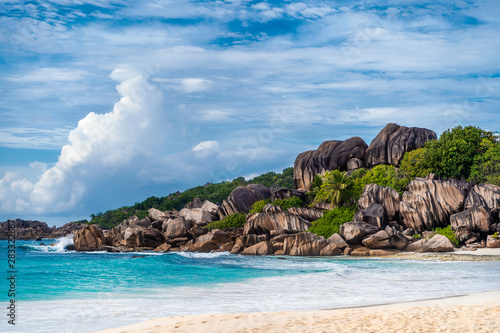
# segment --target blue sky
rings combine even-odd
[[[52,225],[88,217],[92,213],[135,203],[153,195],[161,196],[196,185],[279,170],[292,165],[297,153],[317,147],[324,140],[361,136],[368,144],[387,122],[431,128],[438,133],[457,125],[475,125],[493,131],[499,130],[500,6],[497,1],[237,1],[206,1],[168,0],[148,1],[68,0],[20,2],[1,0],[0,10],[0,220],[17,217],[43,220]]]

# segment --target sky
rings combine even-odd
[[[430,128],[438,133],[458,125],[472,125],[493,131],[500,131],[500,4],[494,0],[470,1],[435,1],[413,0],[389,1],[194,1],[182,0],[126,1],[95,0],[13,1],[0,0],[0,221],[15,218],[42,220],[51,225],[88,218],[90,214],[140,202],[150,196],[162,196],[194,186],[281,170],[292,165],[297,154],[317,147],[322,141],[360,136],[369,143],[387,123]]]

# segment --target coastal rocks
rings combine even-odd
[[[464,193],[450,182],[445,181],[422,179],[424,178],[415,178],[408,186],[408,191],[405,192],[400,203],[400,213],[403,219],[403,224],[407,227],[419,232],[426,230],[431,230],[437,227],[444,227],[449,224],[450,216],[459,212],[463,207],[465,198]]]
[[[299,190],[304,191],[308,191],[311,183],[316,174],[323,174],[327,171],[336,169],[347,170],[347,163],[350,159],[355,158],[363,160],[367,146],[365,142],[360,137],[353,137],[347,140],[343,141],[332,140],[323,142],[317,150],[309,151],[299,154],[296,159],[294,165],[294,177],[295,187]]]
[[[336,233],[331,236],[331,237],[327,239],[328,244],[332,244],[342,249],[345,249],[348,245],[345,241],[339,234]]]
[[[371,235],[367,237],[362,240],[362,244],[366,247],[373,249],[380,249],[387,248],[391,247],[390,236],[383,230],[381,230],[376,233]]]
[[[304,232],[295,235],[293,245],[290,249],[288,254],[291,256],[319,256],[322,249],[326,247],[328,243],[324,238],[308,232]]]
[[[188,232],[191,228],[191,224],[190,222],[185,220],[184,217],[179,217],[175,219],[170,219],[167,221],[163,222],[163,227],[164,233],[166,238],[172,238],[183,237],[188,235]]]
[[[466,209],[470,208],[474,206],[485,206],[491,210],[496,208],[500,208],[500,187],[490,184],[481,184],[473,187],[466,199],[465,204]]]
[[[370,249],[366,247],[355,247],[350,254],[352,256],[370,256]]]
[[[498,235],[496,238],[491,235],[489,235],[488,237],[487,235],[486,246],[486,247],[491,248],[500,248],[500,238],[498,238]]]
[[[217,229],[216,229],[209,232],[208,233],[197,238],[194,245],[204,243],[211,242],[215,244],[219,247],[231,241],[231,237],[230,236],[227,232]]]
[[[150,217],[152,221],[158,221],[162,222],[168,220],[169,217],[168,216],[166,213],[159,210],[155,208],[152,208],[148,210],[149,216]]]
[[[195,205],[200,207],[187,208],[183,208],[178,214],[185,219],[193,222],[199,225],[205,225],[213,221],[218,220],[218,211],[219,207],[213,203],[207,200],[201,204],[197,202],[192,203],[191,206]]]
[[[399,208],[402,197],[397,191],[389,187],[385,187],[374,184],[368,184],[364,187],[363,192],[358,201],[358,205],[361,210],[368,208],[372,204],[379,204],[383,206],[386,212],[387,216],[390,221],[399,221]]]
[[[268,255],[273,253],[274,251],[273,244],[269,241],[263,241],[261,242],[244,249],[241,253],[243,255]]]
[[[341,255],[343,252],[343,248],[339,247],[335,244],[331,243],[328,243],[320,252],[319,256],[334,256]]]
[[[454,252],[454,247],[448,238],[442,235],[436,234],[426,242],[422,242],[414,251],[417,253],[430,252]]]
[[[247,215],[247,221],[245,224],[243,234],[254,234],[258,235],[265,234],[269,234],[273,231],[278,234],[282,233],[286,233],[290,234],[305,231],[309,229],[310,223],[304,219],[298,216],[283,212],[274,214],[258,213]]]
[[[165,238],[162,232],[156,229],[151,227],[147,228],[129,227],[125,232],[125,237],[126,245],[131,248],[156,248],[165,242]]]
[[[369,205],[366,209],[362,210],[355,214],[354,219],[356,221],[362,221],[373,225],[381,229],[385,228],[387,224],[387,215],[382,205],[376,203],[372,203],[374,204]]]
[[[472,207],[462,212],[452,215],[450,219],[451,226],[452,230],[457,231],[461,227],[465,227],[469,230],[475,232],[490,232],[491,217],[490,213],[487,207],[481,206],[472,206]]]
[[[168,252],[171,248],[172,247],[171,245],[167,243],[164,243],[154,249],[153,251],[158,252]]]
[[[366,165],[369,167],[381,164],[385,164],[398,165],[406,152],[422,147],[427,141],[436,140],[437,136],[435,132],[427,129],[414,127],[410,128],[393,124],[388,124],[379,133],[371,143],[369,147],[366,149],[365,160]]]
[[[360,244],[365,237],[369,235],[374,234],[380,230],[379,228],[371,224],[365,222],[357,221],[352,221],[354,222],[345,223],[341,225],[339,229],[339,233],[348,244]]]
[[[349,171],[353,171],[357,169],[361,168],[365,165],[362,164],[364,164],[362,160],[358,158],[352,158],[347,161],[347,170]]]
[[[288,212],[292,214],[300,217],[306,220],[311,222],[323,217],[324,213],[324,211],[319,209],[312,208],[308,208],[290,207],[292,208],[288,208]]]
[[[49,238],[56,227],[49,228],[45,222],[26,220],[17,219],[14,220],[16,229],[16,239],[28,240],[29,239],[36,239]],[[8,221],[0,223],[0,239],[8,239],[9,235],[8,225]]]
[[[103,234],[99,228],[94,225],[88,225],[84,227],[84,228],[77,232],[73,239],[74,245],[76,251],[98,251],[102,250],[105,243],[105,238]]]
[[[70,222],[69,222],[58,228],[57,228],[51,233],[50,238],[59,238],[64,237],[70,235],[74,235],[85,226],[88,225],[84,223]]]
[[[219,210],[220,219],[221,218],[234,213],[248,213],[250,209],[252,204],[259,200],[269,199],[271,195],[271,191],[266,187],[262,185],[255,184],[251,184],[246,186],[240,186],[233,190],[227,199],[223,201],[223,202]]]
[[[369,251],[369,255],[372,256],[378,256],[376,257],[382,256],[397,255],[395,254],[401,253],[401,251],[392,249],[372,249]]]

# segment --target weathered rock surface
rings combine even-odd
[[[227,232],[217,229],[211,231],[206,234],[201,236],[196,239],[195,244],[208,242],[210,241],[217,245],[219,247],[225,244],[230,241],[231,241],[231,238]]]
[[[451,216],[450,221],[452,230],[457,231],[461,227],[465,227],[469,230],[475,232],[489,232],[491,223],[491,216],[488,208],[484,206],[473,206],[464,211]]]
[[[405,192],[400,203],[400,212],[403,219],[403,223],[406,227],[420,232],[426,230],[431,230],[437,227],[446,227],[449,223],[451,215],[455,214],[461,211],[463,207],[465,198],[464,193],[450,182],[437,180],[428,180],[421,178],[415,178],[408,186],[408,191]]]
[[[152,208],[148,210],[149,216],[150,217],[152,221],[160,221],[162,222],[168,220],[169,216],[166,213],[159,210],[155,208]]]
[[[246,248],[240,253],[243,255],[268,255],[273,253],[273,245],[271,242],[267,241],[263,241],[248,248]]]
[[[266,204],[263,208],[263,213],[266,214],[271,214],[284,213],[285,211],[284,209],[279,206],[268,203],[270,204]]]
[[[348,246],[348,245],[342,237],[337,233],[336,233],[331,236],[331,237],[327,239],[327,241],[329,244],[333,244],[338,247],[342,249],[343,249]]]
[[[294,165],[294,175],[295,187],[299,190],[304,191],[308,191],[311,183],[316,174],[323,174],[329,170],[347,170],[347,161],[353,158],[363,159],[367,146],[365,142],[360,137],[353,137],[347,140],[343,141],[332,140],[323,142],[317,150],[309,151],[299,154],[296,159]]]
[[[372,204],[379,204],[383,206],[387,214],[388,219],[391,221],[400,221],[399,214],[400,204],[402,197],[397,191],[389,187],[385,187],[374,184],[369,184],[364,187],[363,192],[358,201],[358,205],[361,210],[368,208]]]
[[[491,248],[500,248],[500,238],[495,238],[491,235],[490,235],[488,236],[487,237],[487,242],[486,247]]]
[[[465,210],[474,206],[485,206],[489,209],[492,210],[496,208],[500,208],[500,187],[490,184],[483,184],[479,185],[475,185],[470,192],[465,201]]]
[[[280,233],[296,233],[308,230],[310,226],[310,223],[301,217],[287,213],[269,214],[263,213],[247,214],[247,221],[244,227],[243,234],[254,234],[258,235],[265,234],[271,234],[271,231],[277,231]]]
[[[125,232],[125,240],[128,247],[133,248],[156,248],[161,245],[165,242],[165,238],[162,232],[152,227],[146,228],[133,227],[129,227]]]
[[[319,256],[322,249],[326,247],[328,244],[324,238],[308,232],[296,234],[294,239],[293,246],[290,250],[289,255],[294,256]]]
[[[167,243],[164,243],[162,244],[153,250],[156,252],[168,252],[172,246],[171,245]]]
[[[246,186],[240,186],[233,190],[229,196],[228,199],[224,200],[219,210],[219,214],[221,218],[228,215],[235,213],[248,213],[250,210],[252,204],[260,200],[269,199],[271,195],[270,189],[262,185],[255,184],[251,184]]]
[[[366,165],[369,167],[381,164],[385,164],[398,165],[406,152],[422,147],[427,141],[433,140],[437,139],[437,135],[432,131],[427,129],[414,127],[410,128],[393,124],[387,124],[370,144],[370,146],[366,149],[365,160]]]
[[[422,238],[424,239],[421,239],[409,244],[405,249],[405,251],[410,252],[414,252],[419,248],[428,242],[428,239]]]
[[[379,228],[375,226],[365,222],[357,221],[352,221],[354,222],[345,223],[339,227],[339,235],[343,237],[348,244],[360,244],[365,237],[369,235],[374,234],[380,230]]]
[[[34,239],[49,238],[54,230],[55,232],[55,227],[51,228],[47,226],[45,222],[26,220],[17,219],[13,220],[15,224],[16,230],[16,238],[26,240],[30,239]],[[8,221],[0,223],[0,239],[8,239],[9,235],[8,225]]]
[[[49,238],[59,238],[64,237],[70,235],[74,235],[85,226],[88,224],[83,223],[69,222],[58,228],[54,229]]]
[[[392,249],[373,249],[369,251],[369,255],[372,256],[382,256],[395,255],[399,253],[401,253],[401,251]]]
[[[366,247],[370,248],[371,249],[380,249],[387,248],[391,247],[390,236],[383,230],[381,230],[374,234],[368,236],[362,240],[362,244]]]
[[[454,247],[448,238],[442,235],[440,235],[436,234],[426,242],[424,243],[415,250],[415,252],[419,253],[426,252],[452,252],[454,251]]]
[[[306,192],[297,190],[296,189],[282,188],[273,188],[271,189],[271,193],[270,200],[273,201],[278,200],[289,199],[293,197],[297,197],[301,199],[305,197]]]
[[[320,256],[335,256],[340,255],[343,253],[343,249],[332,243],[328,243],[320,252]]]
[[[312,208],[308,208],[290,207],[292,208],[288,208],[288,212],[292,214],[300,217],[306,220],[311,222],[323,217],[324,213],[324,211],[319,209]]]
[[[188,235],[189,233],[188,232],[191,228],[191,223],[188,221],[183,217],[179,217],[175,219],[170,219],[164,222],[163,223],[163,228],[165,236],[166,237],[171,238],[184,237]]]
[[[352,256],[370,256],[370,249],[366,247],[358,247],[354,249],[353,250],[350,254]]]
[[[374,202],[373,204],[369,205],[366,209],[362,210],[355,214],[354,219],[356,221],[362,221],[373,225],[383,230],[387,226],[388,220],[387,215],[383,206]]]
[[[77,232],[73,239],[74,245],[76,251],[97,251],[102,250],[105,245],[105,238],[103,234],[99,228],[94,225],[88,225],[84,227],[84,228]]]
[[[364,161],[358,158],[352,158],[347,161],[347,169],[348,171],[352,171],[363,167],[364,165]]]

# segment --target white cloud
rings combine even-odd
[[[202,111],[199,111],[197,115],[197,120],[213,122],[230,121],[233,114],[233,113],[229,111],[219,110],[206,110]]]
[[[209,80],[198,78],[187,78],[180,80],[180,86],[179,88],[183,91],[187,93],[193,93],[203,91],[210,89],[212,82]]]
[[[70,69],[68,68],[53,68],[48,67],[37,69],[28,74],[20,75],[18,74],[7,77],[7,80],[14,82],[22,83],[41,82],[50,82],[54,81],[63,82],[79,81],[84,79],[89,74],[87,71]]]

